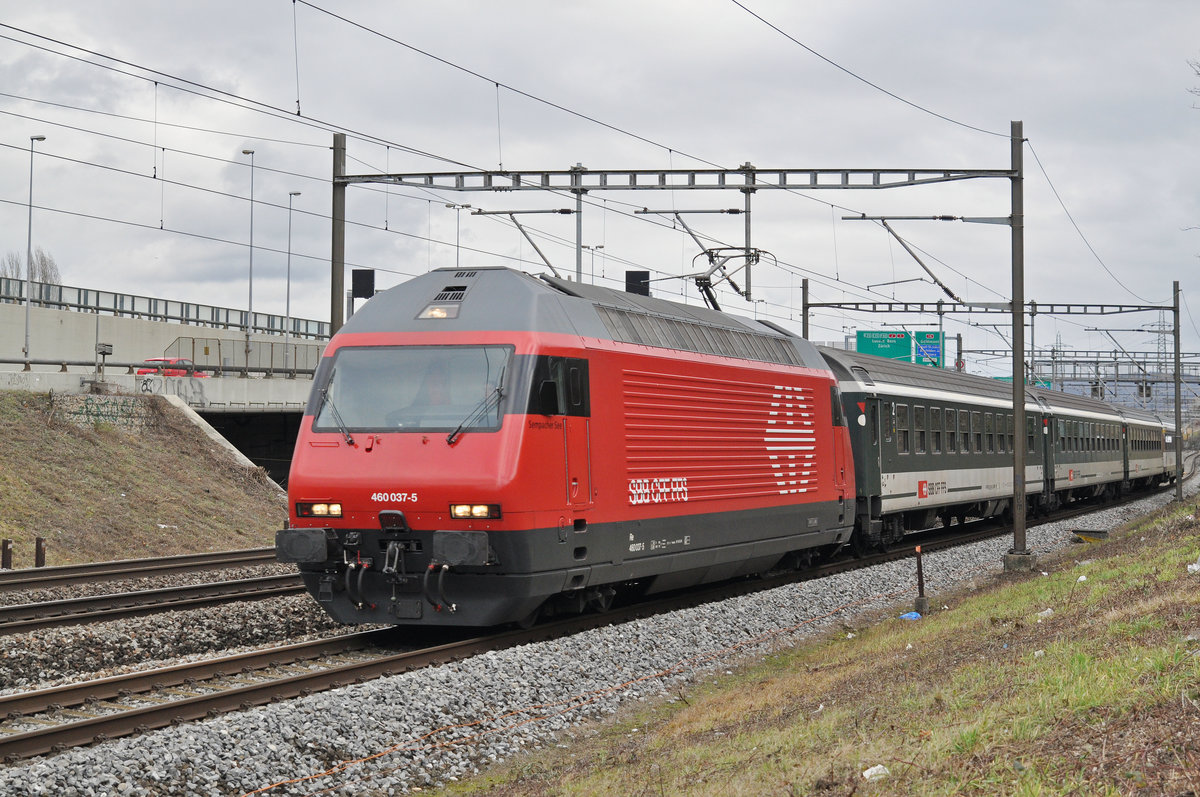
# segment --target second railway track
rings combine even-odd
[[[181,609],[200,608],[233,601],[298,594],[305,590],[297,573],[198,584],[6,606],[0,606],[0,635],[25,632],[43,628],[104,621]]]
[[[209,569],[240,567],[273,563],[275,559],[273,547],[258,548],[140,559],[135,559],[12,570],[0,570],[0,592],[23,590],[34,590],[111,580],[156,577]]]

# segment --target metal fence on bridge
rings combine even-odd
[[[30,294],[33,305],[43,307],[226,329],[246,329],[248,312],[242,310],[149,297],[36,282],[32,282]],[[312,339],[329,339],[329,322],[254,312],[251,332],[283,335],[287,326],[292,337]],[[25,280],[16,278],[0,278],[0,303],[25,304]]]

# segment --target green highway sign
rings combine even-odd
[[[858,330],[856,336],[856,347],[858,352],[912,363],[912,339],[908,332],[876,331],[870,331]]]
[[[915,346],[915,363],[937,367],[943,367],[944,363],[943,344],[943,332],[919,332],[912,334]]]

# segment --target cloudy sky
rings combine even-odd
[[[735,168],[748,162],[762,169],[1009,169],[1009,121],[1024,121],[1027,299],[1039,302],[1170,305],[1172,279],[1182,282],[1184,351],[1200,351],[1200,153],[1200,79],[1188,62],[1200,59],[1200,5],[1191,0],[940,2],[797,3],[780,0],[418,2],[267,0],[232,2],[73,1],[35,4],[6,1],[0,23],[0,253],[24,253],[29,212],[30,136],[44,135],[33,157],[33,242],[56,258],[64,284],[245,308],[251,264],[255,311],[284,313],[291,191],[292,315],[328,319],[332,132],[347,132],[349,174],[506,170]],[[947,296],[880,225],[842,216],[1007,216],[1009,181],[987,179],[887,190],[758,191],[753,198],[752,241],[764,254],[752,273],[753,302],[719,287],[722,307],[799,328],[802,280],[809,277],[813,302],[936,301]],[[348,266],[376,268],[378,289],[440,266],[501,264],[543,273],[545,265],[508,218],[471,212],[572,208],[573,197],[551,192],[471,193],[365,185],[349,189]],[[630,268],[652,271],[655,294],[699,304],[695,285],[681,277],[704,267],[700,246],[669,217],[634,214],[635,209],[716,210],[743,206],[738,191],[597,191],[588,195],[583,216],[584,279],[616,286]],[[950,291],[970,302],[1004,301],[1010,294],[1010,233],[1006,226],[898,220],[892,224]],[[1037,317],[1033,340],[1044,349],[1155,351],[1159,313],[1112,316]],[[937,318],[821,310],[813,319],[813,339],[834,340],[857,328],[936,328]],[[573,215],[519,216],[557,270],[574,274],[576,229]],[[1003,349],[1011,332],[999,316],[946,315],[947,334],[962,333],[967,349]],[[710,247],[744,244],[742,216],[696,212],[682,217]],[[1006,373],[1003,359],[974,357],[972,371]]]

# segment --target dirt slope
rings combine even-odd
[[[75,397],[0,391],[0,537],[14,540],[14,567],[32,566],[35,536],[46,538],[49,565],[252,547],[270,545],[286,517],[286,498],[259,469],[242,467],[159,397],[145,396]]]

